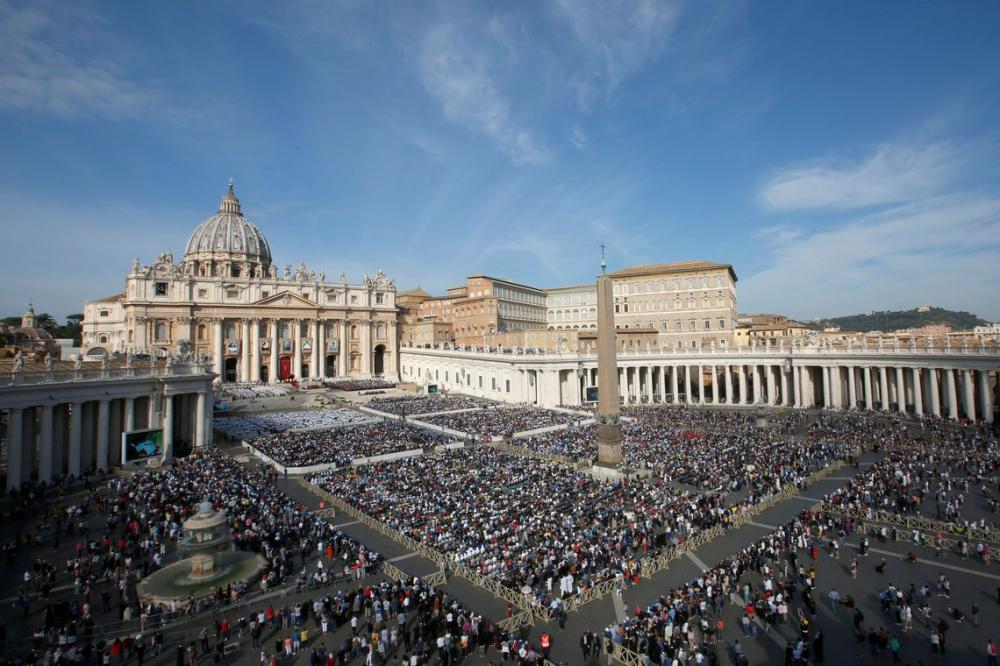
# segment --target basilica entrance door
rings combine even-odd
[[[279,378],[283,381],[288,379],[292,375],[291,358],[290,356],[282,356],[279,360]]]

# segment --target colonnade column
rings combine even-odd
[[[98,407],[96,461],[96,469],[105,471],[108,467],[108,448],[109,426],[109,399],[102,399],[98,401]]]
[[[982,415],[982,419],[987,423],[994,423],[992,392],[989,385],[989,374],[987,370],[979,370],[978,373],[980,408]]]
[[[361,327],[361,371],[364,376],[371,376],[372,372],[372,359],[371,336],[371,322],[366,319]]]
[[[279,365],[278,359],[279,355],[279,332],[280,328],[278,319],[270,319],[271,332],[271,343],[269,369],[269,379],[270,383],[277,383],[280,381],[278,369]]]
[[[318,355],[318,371],[317,376],[321,378],[326,376],[326,351],[325,334],[326,322],[322,320],[318,320],[317,325],[317,338],[314,342],[314,348],[313,353]]]
[[[873,407],[872,388],[872,382],[871,369],[868,365],[862,369],[864,381],[865,404],[866,410],[871,411]]]
[[[40,424],[38,446],[38,472],[39,482],[50,483],[52,479],[53,465],[53,434],[52,430],[53,420],[53,407],[49,405],[44,405],[39,408],[39,418]]]
[[[941,417],[941,408],[937,373],[936,369],[932,368],[928,370],[928,375],[930,394],[930,409],[933,416],[937,417]]]
[[[23,434],[23,410],[19,408],[10,408],[8,414],[7,437],[7,490],[20,487],[22,480]]]
[[[298,319],[292,319],[294,345],[293,364],[292,375],[297,379],[301,380],[302,353],[301,344],[301,321]]]
[[[213,321],[213,341],[214,345],[213,364],[213,370],[217,377],[217,381],[222,382],[224,375],[224,342],[223,338],[224,324],[222,318],[218,318]]]
[[[128,397],[125,400],[124,412],[125,410],[125,431],[127,432],[135,429],[135,397]]]
[[[765,365],[764,368],[766,375],[767,397],[767,401],[770,406],[776,404],[774,373],[773,374],[774,367],[771,365]]]
[[[896,377],[896,382],[897,404],[899,413],[905,413],[906,411],[907,400],[906,395],[906,383],[903,368],[899,366],[895,367]]]
[[[823,389],[824,393],[823,404],[824,408],[828,409],[832,406],[830,398],[830,384],[831,386],[829,367],[825,366],[822,366],[823,378]]]
[[[347,320],[341,320],[339,325],[338,362],[338,376],[344,377],[348,375],[348,358],[349,350]],[[421,379],[418,377],[418,381]]]
[[[966,416],[970,422],[975,422],[976,418],[976,407],[974,397],[974,391],[973,370],[965,370],[963,373],[963,378],[966,412]]]
[[[802,386],[801,366],[793,366],[792,370],[793,372],[793,388],[795,400],[794,405],[798,408],[803,408],[804,404]]]
[[[698,387],[699,397],[699,404],[705,404],[704,374],[703,370],[703,366],[699,364],[696,367],[697,376],[696,379]]]
[[[733,404],[732,378],[731,375],[731,366],[727,364],[723,366],[724,372],[724,381],[726,400],[726,404]]]
[[[849,408],[854,410],[857,406],[857,402],[855,368],[851,364],[848,368],[848,388]]]
[[[206,404],[207,399],[205,392],[197,392],[196,410],[195,439],[194,444],[196,448],[202,448],[206,445],[205,438]]]
[[[673,402],[676,404],[679,402],[679,378],[678,376],[679,366],[675,365],[671,367],[672,387]]]
[[[250,373],[249,369],[250,363],[250,321],[244,318],[241,322],[240,351],[241,355],[239,378],[240,382],[250,382]]]
[[[945,370],[947,377],[948,404],[949,416],[952,420],[957,420],[959,416],[957,401],[957,391],[955,375],[955,371],[952,369]]]
[[[82,469],[81,455],[82,439],[82,411],[83,407],[81,402],[72,402],[70,410],[69,437],[68,454],[68,473],[76,477],[80,476]]]
[[[914,367],[912,370],[912,376],[915,414],[919,415],[923,415],[923,405],[921,381],[920,372],[919,368]]]
[[[163,398],[163,419],[162,423],[163,435],[163,461],[170,461],[173,457],[173,395],[168,393],[164,393]]]
[[[317,321],[314,319],[309,322],[309,335],[311,347],[309,370],[311,379],[319,376],[318,353],[318,344]]]
[[[251,346],[250,355],[250,380],[258,383],[261,379],[261,372],[260,372],[262,360],[260,346],[260,328],[261,320],[256,318],[251,320],[251,331],[250,342]]]
[[[667,375],[667,370],[666,366],[658,365],[659,383],[659,388],[661,396],[661,402],[666,403],[667,387],[666,389]]]
[[[781,389],[781,404],[784,406],[791,406],[791,397],[789,394],[789,386],[788,373],[786,372],[785,365],[783,364],[779,366]]]
[[[887,370],[885,366],[880,366],[879,370],[880,372],[880,398],[882,405],[881,407],[882,411],[889,411],[889,402],[890,404]]]
[[[745,368],[743,364],[738,365],[739,379],[739,404],[745,404],[748,402],[747,389],[747,384]]]

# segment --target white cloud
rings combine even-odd
[[[1000,318],[1000,304],[995,295],[1000,292],[1000,199],[965,196],[949,196],[924,200],[844,222],[827,230],[811,233],[784,228],[771,237],[783,241],[773,246],[770,266],[740,282],[741,311],[786,311],[794,316],[810,318],[862,312],[887,308],[911,308],[925,302],[951,308],[970,310],[988,318]]]
[[[601,2],[586,0],[555,0],[556,15],[567,23],[574,37],[587,53],[589,62],[580,71],[579,77],[573,82],[579,103],[586,108],[598,94],[612,95],[626,77],[662,53],[677,23],[680,13],[680,4],[656,0],[608,0]]]
[[[898,203],[933,194],[950,181],[966,162],[962,150],[946,142],[913,145],[901,144],[884,144],[877,147],[871,155],[859,162],[827,160],[786,168],[775,173],[764,185],[759,195],[760,200],[770,209],[785,210],[818,208],[835,209],[850,209],[882,204]]]
[[[96,41],[86,28],[94,17],[81,15],[77,6],[62,4],[50,6],[35,4],[18,5],[0,0],[0,94],[0,109],[17,110],[38,110],[66,117],[74,117],[93,113],[113,117],[129,115],[154,101],[150,92],[131,81],[117,63],[106,57],[82,55],[86,41]],[[99,44],[107,46],[102,37]]]
[[[519,126],[511,117],[510,105],[501,93],[490,73],[488,56],[470,44],[454,25],[442,24],[428,29],[421,46],[419,63],[422,80],[427,90],[440,103],[447,118],[487,135],[515,165],[546,163],[550,153],[528,130]]]

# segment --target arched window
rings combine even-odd
[[[358,330],[357,325],[352,324],[351,327],[350,332],[350,336],[352,340],[357,340],[358,338]]]
[[[99,340],[100,343],[105,344],[108,342],[108,336],[106,335],[100,335]]]
[[[197,330],[197,340],[205,340],[207,333],[207,328],[205,324],[199,324]]]
[[[155,332],[154,332],[156,340],[167,340],[167,328],[166,324],[162,322],[158,322],[155,326]]]
[[[129,329],[127,337],[130,343],[134,341],[134,331],[133,329]]]

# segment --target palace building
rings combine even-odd
[[[398,377],[395,282],[380,270],[354,284],[343,274],[331,281],[324,272],[315,273],[302,264],[278,268],[272,261],[270,246],[262,231],[244,215],[231,181],[216,214],[200,223],[190,237],[180,262],[164,252],[149,266],[133,260],[123,293],[84,304],[83,349],[88,358],[129,354],[211,358],[212,368],[221,381],[271,381],[331,377]]]

